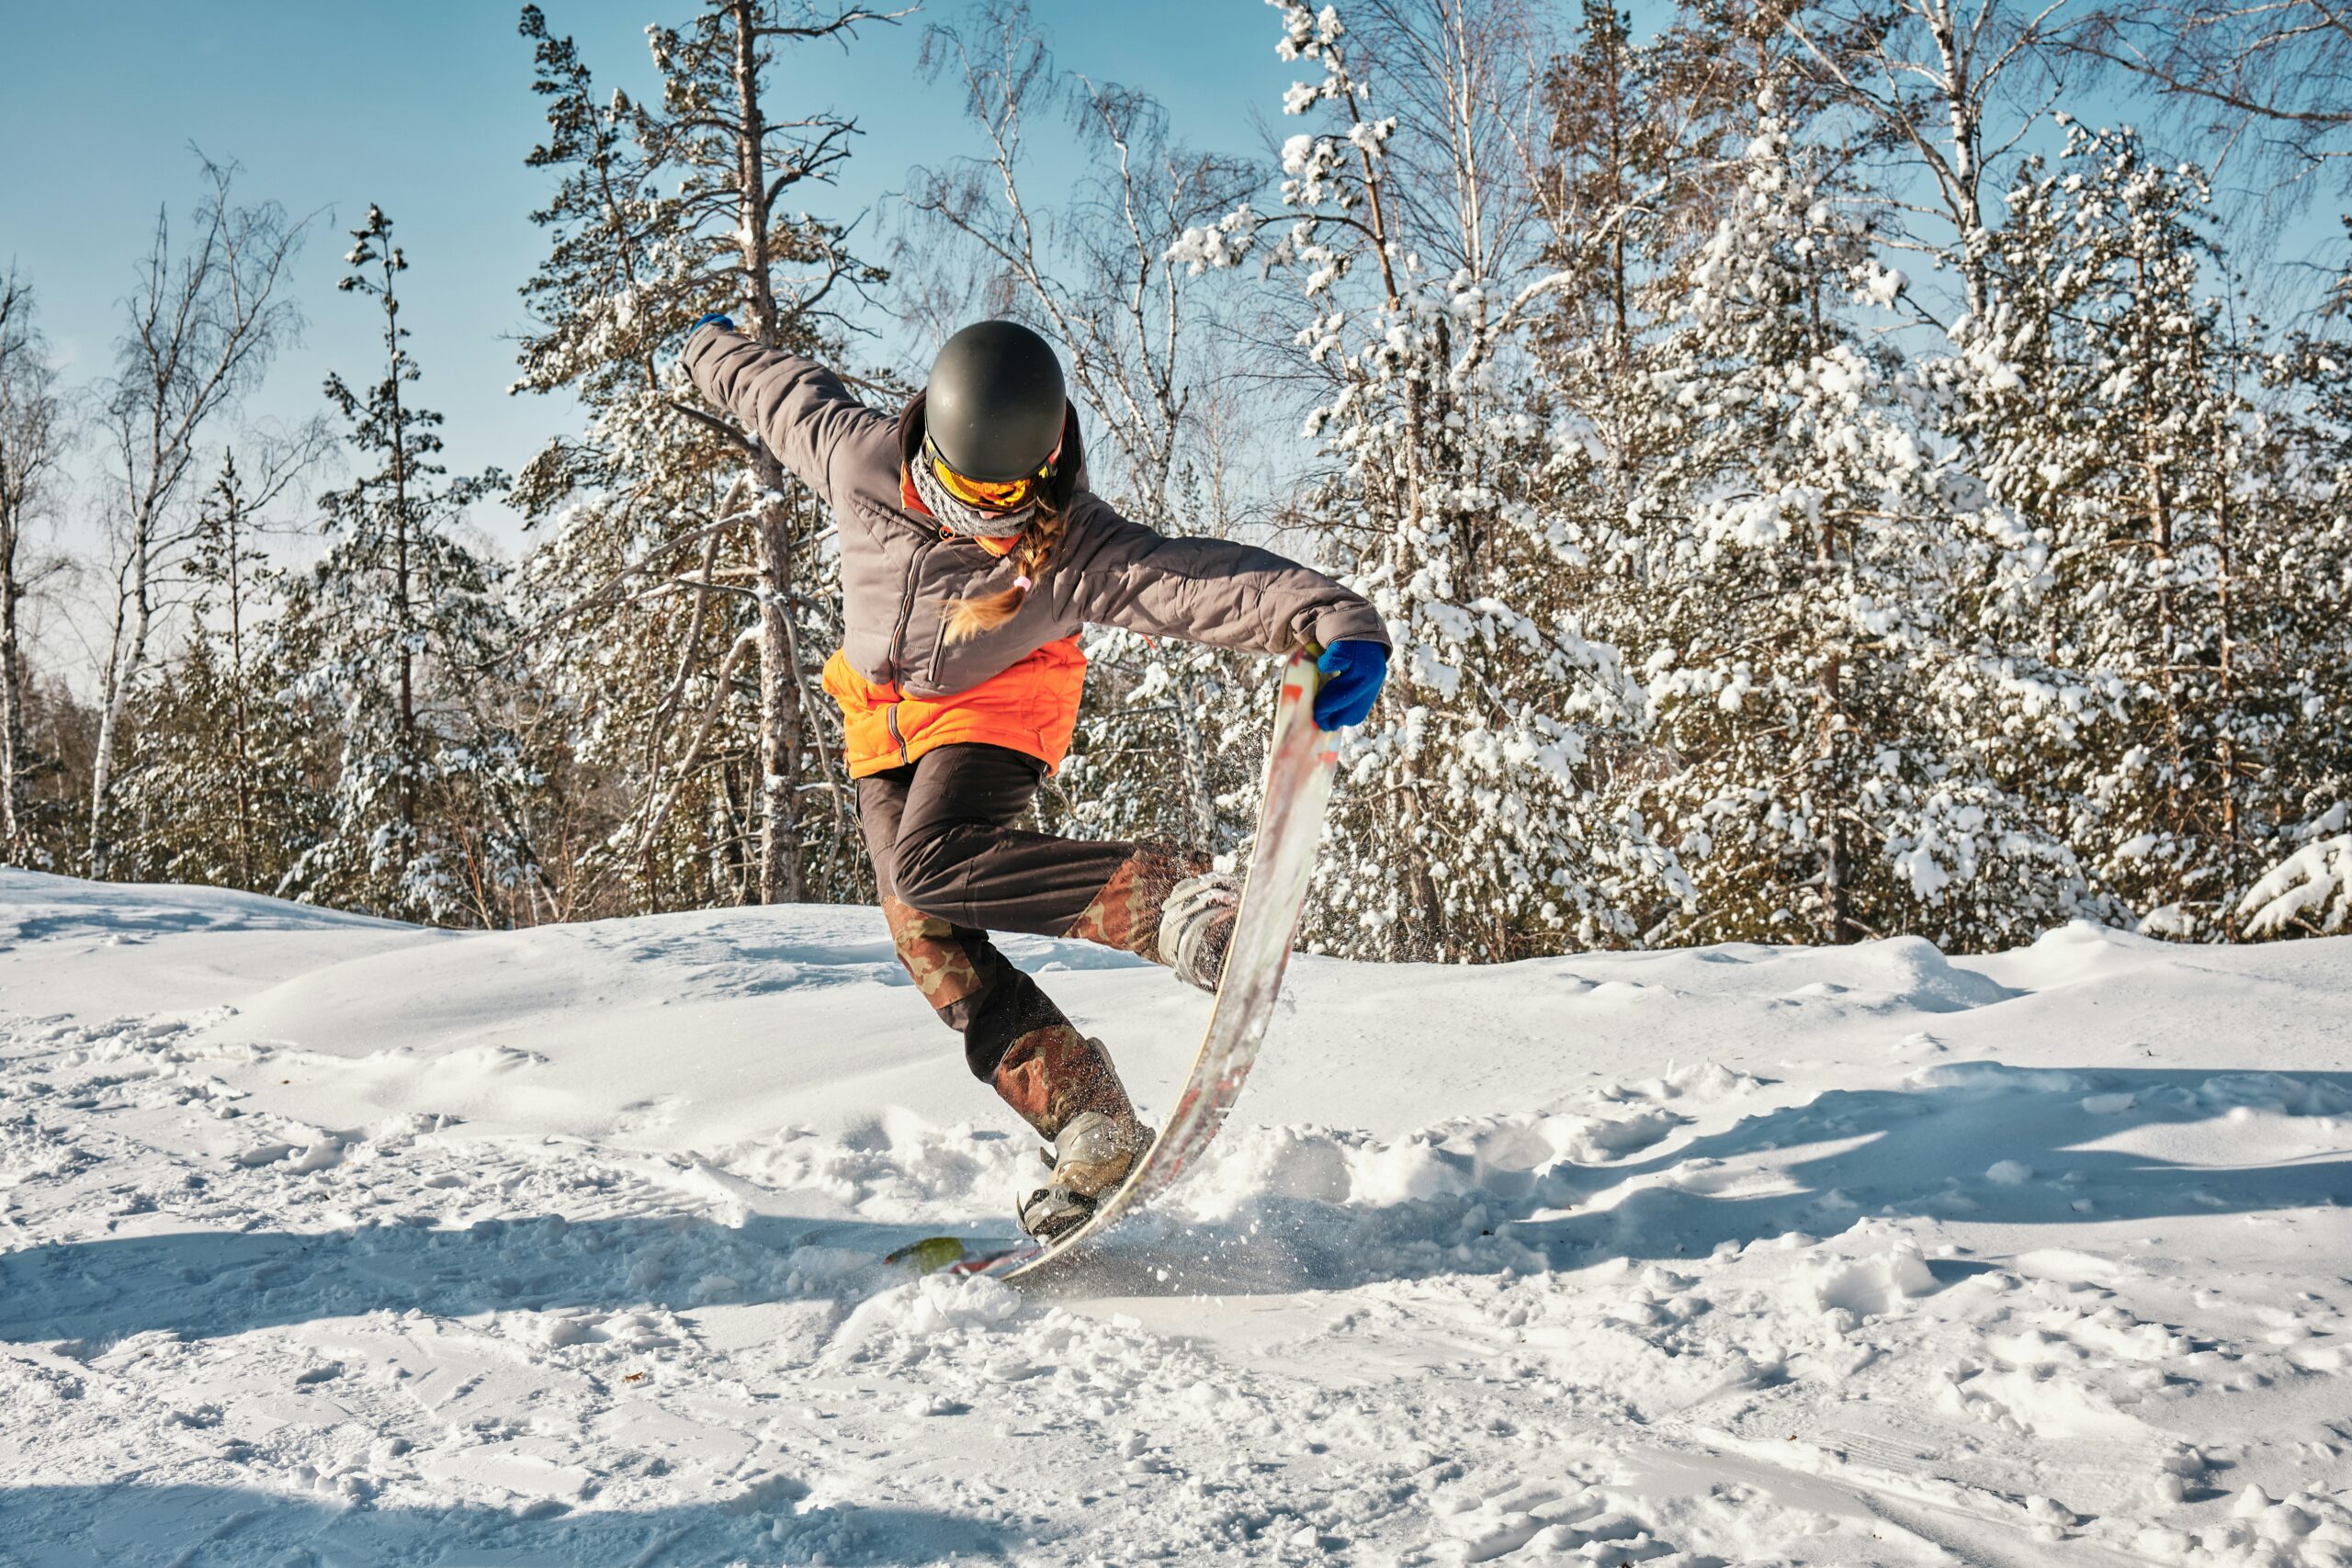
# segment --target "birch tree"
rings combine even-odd
[[[103,878],[109,870],[118,753],[126,715],[150,663],[158,620],[199,531],[187,490],[207,431],[237,405],[302,325],[300,312],[286,293],[305,229],[274,203],[239,206],[232,192],[233,167],[205,162],[208,192],[195,209],[191,237],[175,243],[167,210],[160,211],[126,311],[114,375],[99,389],[100,420],[108,454],[109,580],[102,609],[101,663],[96,683],[98,721],[91,774],[86,864],[90,876]]]
[[[2352,17],[2330,0],[2163,0],[2159,4],[2098,5],[2069,41],[2071,49],[2118,69],[2128,81],[2155,89],[2174,120],[2199,141],[2214,175],[2243,165],[2268,179],[2275,191],[2300,201],[2325,189],[2340,196],[2352,187]]]
[[[1912,197],[1899,173],[1878,182],[1893,213],[1905,220],[1898,242],[1957,273],[1966,312],[1979,315],[1991,305],[1989,255],[1996,221],[1987,198],[2006,188],[2018,150],[2061,90],[2055,66],[2070,21],[2064,0],[1889,0],[1885,5],[1829,0],[1793,10],[1785,22],[1817,79],[1859,118],[1862,151],[1887,155],[1894,169],[1925,177],[1924,193]]]

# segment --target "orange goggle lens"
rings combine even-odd
[[[971,479],[956,471],[927,445],[925,454],[936,479],[951,496],[967,504],[991,510],[1012,511],[1026,505],[1033,500],[1040,485],[1049,477],[1052,466],[1050,459],[1032,475],[1006,482],[988,482]]]

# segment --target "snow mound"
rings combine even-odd
[[[1935,1014],[1968,1011],[2010,1000],[2022,994],[2001,985],[1977,970],[1954,964],[1923,937],[1906,936],[1823,952],[1803,968],[1834,970],[1835,976],[1811,979],[1787,993],[1791,1001],[1833,1001],[1844,1007],[1883,1011]]]

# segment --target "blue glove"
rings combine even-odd
[[[729,331],[735,330],[731,319],[724,313],[715,311],[705,314],[695,321],[689,331],[689,337],[706,326],[715,324]]]
[[[1317,660],[1317,669],[1325,675],[1315,699],[1313,716],[1318,728],[1328,731],[1359,724],[1367,716],[1385,680],[1389,649],[1377,642],[1363,639],[1347,639],[1330,644]]]

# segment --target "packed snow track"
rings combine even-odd
[[[881,1257],[928,1235],[1000,1237],[1035,1156],[898,971],[874,911],[785,907],[474,935],[435,932],[203,889],[113,886],[0,872],[0,1564],[1176,1562],[1887,1564],[2352,1564],[2352,940],[2210,950],[2074,925],[2010,954],[1950,960],[1924,942],[1573,956],[1481,969],[1301,961],[1237,1119],[1185,1188],[1046,1290],[910,1276]],[[1209,1005],[1158,971],[1087,948],[1015,938],[1009,950],[1113,1046],[1148,1115],[1165,1110]]]

